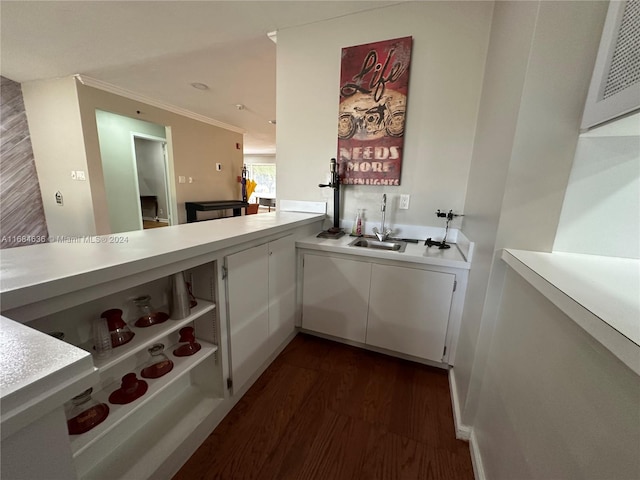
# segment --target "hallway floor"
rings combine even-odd
[[[474,479],[468,444],[455,438],[447,371],[367,351],[300,333],[276,359],[176,475],[173,480],[218,479],[244,479],[391,480],[430,479],[455,480]]]

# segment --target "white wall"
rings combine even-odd
[[[74,77],[23,83],[22,89],[42,198],[45,215],[50,236],[94,235],[96,231],[92,209],[92,195],[87,161],[84,149],[80,114]],[[85,171],[86,181],[71,180],[71,171]],[[58,190],[62,193],[64,205],[60,206],[55,203],[55,194]]]
[[[536,2],[499,2],[495,7],[473,154],[465,203],[464,234],[476,244],[468,283],[455,363],[455,375],[457,390],[464,411],[475,355],[488,281],[494,260],[495,243],[513,146],[538,6]],[[463,416],[464,423],[472,423],[472,414]],[[500,284],[495,287],[499,292]]]
[[[400,187],[364,186],[343,187],[342,218],[351,222],[358,208],[365,208],[365,223],[379,222],[381,193],[387,193],[390,203],[386,218],[392,224],[445,226],[433,213],[439,208],[462,211],[470,163],[493,4],[489,2],[410,2],[300,27],[280,30],[278,34],[277,57],[277,186],[279,199],[328,201],[332,213],[332,190],[318,188],[318,183],[326,183],[329,170],[329,159],[337,156],[337,134],[341,48],[398,37],[413,36],[413,43],[401,183]],[[411,194],[410,210],[398,211],[397,202],[399,193]]]
[[[492,480],[593,479],[640,479],[640,383],[637,375],[513,271],[509,269],[507,276],[481,396],[481,401],[474,427],[477,443],[482,455],[485,477]]]
[[[634,258],[640,258],[640,113],[607,126],[606,134],[597,134],[598,129],[580,137],[564,202],[558,230],[553,249],[557,251]],[[631,124],[626,133],[615,127],[622,123]]]
[[[506,82],[521,82],[521,95],[517,97],[517,87],[512,85],[507,96],[487,86],[483,95],[484,109],[479,118],[477,143],[469,184],[467,204],[472,212],[463,229],[471,240],[480,239],[483,244],[474,261],[464,310],[455,368],[456,387],[462,406],[462,422],[476,428],[474,420],[480,400],[482,385],[493,372],[487,365],[487,357],[492,348],[498,308],[504,280],[504,265],[492,252],[504,248],[551,251],[578,138],[580,122],[607,6],[606,2],[500,2],[496,4],[492,34],[497,42],[492,42],[489,58],[495,55],[503,60],[488,64],[486,81],[496,78]],[[497,142],[499,156],[508,155],[508,160],[493,158],[490,144],[505,122],[515,122],[514,127],[503,131],[508,138]],[[475,169],[492,172],[493,179],[473,174]],[[510,56],[517,57],[512,75]],[[476,206],[480,208],[476,216],[472,213]],[[527,55],[524,64],[521,55]]]

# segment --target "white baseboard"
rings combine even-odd
[[[451,396],[456,438],[466,441],[470,440],[472,429],[468,426],[461,423],[461,413],[458,395],[457,394],[457,387],[455,377],[455,369],[451,368],[449,371],[449,378],[450,392]]]
[[[461,424],[461,413],[459,399],[457,393],[457,388],[454,368],[449,369],[449,381],[455,427],[456,438],[469,442],[469,448],[471,457],[475,480],[486,480],[481,456],[474,429],[467,425]]]
[[[486,480],[482,459],[478,445],[477,440],[475,433],[472,428],[469,441],[471,457],[475,480]]]

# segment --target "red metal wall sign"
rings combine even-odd
[[[409,76],[412,36],[345,48],[342,51],[340,87],[340,102],[338,128],[338,153],[341,183],[349,185],[400,185]]]

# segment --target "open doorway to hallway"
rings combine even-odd
[[[170,184],[168,152],[169,145],[165,126],[96,109],[96,114],[105,192],[111,233],[118,233],[143,229],[150,226],[154,227],[171,225],[177,223],[175,191]]]
[[[140,200],[140,212],[143,229],[155,228],[169,226],[171,222],[171,218],[168,201],[169,197],[166,139],[138,134],[133,134],[133,138],[138,188],[138,193]]]

